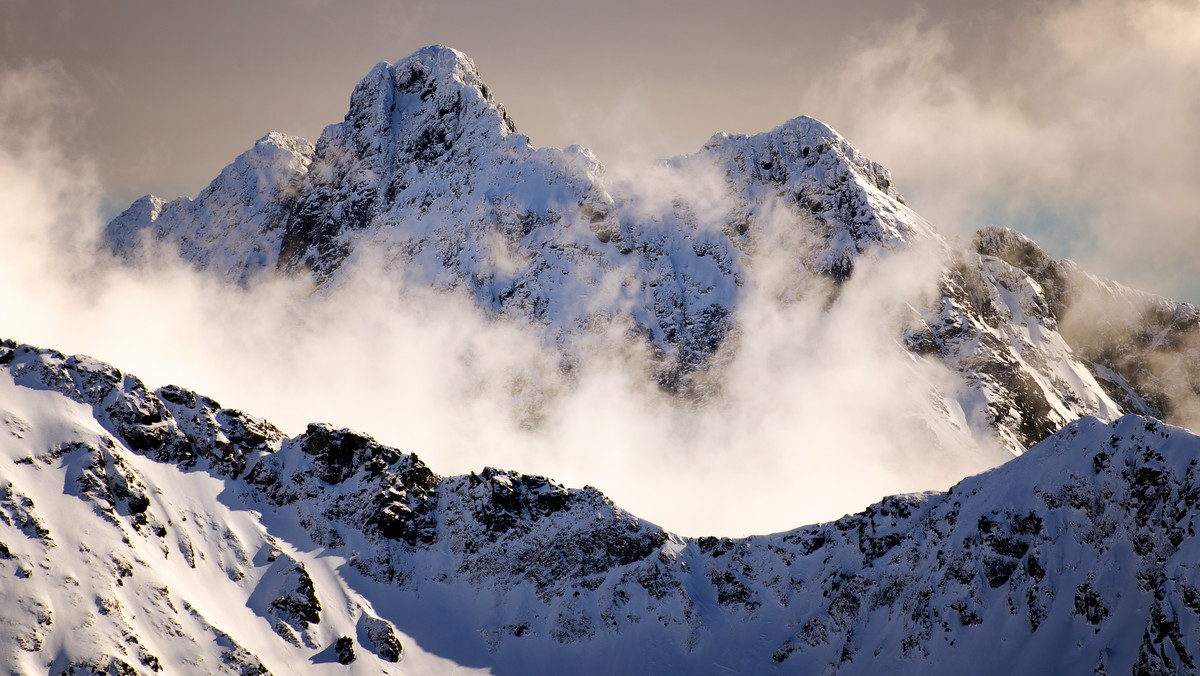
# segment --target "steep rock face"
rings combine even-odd
[[[911,352],[939,359],[959,376],[970,394],[959,399],[974,429],[993,429],[1009,449],[1022,449],[1040,441],[1066,423],[1088,414],[1111,420],[1123,412],[1060,333],[1047,291],[1029,274],[1002,259],[985,253],[960,253],[940,277],[938,295],[922,316],[911,319],[904,328],[904,341]]]
[[[1051,327],[1055,327],[1081,363],[1087,366],[1101,386],[1125,411],[1158,417],[1194,429],[1200,420],[1200,308],[1142,292],[1091,275],[1071,261],[1055,261],[1025,236],[1008,229],[989,227],[976,234],[973,247],[982,255],[998,257],[1026,274],[1042,288],[1045,308],[1041,313]]]
[[[217,428],[182,422],[136,379],[98,362],[4,342],[0,347],[5,425],[0,468],[9,482],[0,499],[0,566],[14,570],[4,578],[6,631],[12,664],[32,664],[62,645],[74,646],[62,665],[154,671],[183,636],[193,661],[183,670],[263,673],[302,661],[309,669],[352,661],[385,671],[403,649],[389,621],[412,636],[448,647],[446,657],[466,656],[501,673],[611,672],[676,673],[720,665],[740,671],[960,674],[988,654],[988,673],[1191,673],[1200,659],[1200,585],[1195,528],[1200,515],[1200,437],[1147,418],[1126,416],[1108,425],[1092,417],[1073,423],[1023,456],[944,492],[893,497],[835,522],[751,538],[681,538],[638,520],[591,489],[568,489],[543,478],[490,469],[468,476],[439,478],[412,455],[385,447],[360,434],[316,424],[298,437],[248,452],[243,478],[227,476],[224,464],[144,445],[145,427],[180,431],[191,448],[212,447]],[[233,631],[211,604],[186,590],[200,578],[246,600],[245,612],[259,618]],[[96,598],[90,618],[77,617],[59,592],[72,587]],[[26,456],[73,419],[91,432]],[[306,553],[315,544],[341,557],[341,564]],[[64,644],[64,632],[86,618],[88,630]],[[362,589],[378,595],[386,617],[376,616]],[[121,537],[98,538],[110,528]]]

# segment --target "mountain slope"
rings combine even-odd
[[[222,500],[223,484],[213,474],[192,470],[197,457],[182,437],[172,436],[162,401],[147,393],[138,381],[94,360],[21,350],[5,342],[0,359],[7,367],[0,381],[0,565],[4,570],[0,660],[12,673],[282,673],[345,673],[348,669],[314,647],[328,648],[341,636],[358,637],[358,657],[350,673],[403,673],[394,666],[402,648],[393,626],[377,617],[368,600],[345,589],[329,559],[274,537],[245,506]],[[278,447],[281,435],[269,424],[238,414],[224,418],[229,435],[215,434],[206,440],[211,448],[252,442],[265,450]],[[158,449],[161,463],[130,451]]]
[[[1006,465],[941,492],[893,497],[835,522],[750,539],[680,538],[619,509],[594,489],[567,489],[547,479],[491,469],[467,476],[439,477],[415,456],[382,446],[364,435],[319,424],[290,440],[267,423],[175,386],[152,392],[107,364],[6,342],[0,346],[0,469],[5,487],[0,498],[4,606],[5,663],[26,673],[286,672],[447,673],[455,663],[507,673],[705,672],[713,670],[857,673],[1055,672],[1060,673],[1194,673],[1200,653],[1200,585],[1195,534],[1200,498],[1200,437],[1149,419],[1130,415],[1110,424],[1082,419]]]
[[[1022,270],[1043,289],[1045,315],[1056,323],[1063,338],[1096,376],[1098,381],[1124,410],[1165,419],[1192,429],[1200,427],[1200,308],[1142,292],[1091,275],[1071,261],[1055,261],[1029,239],[1010,230],[992,227],[978,232],[973,246],[981,255],[997,257]]]

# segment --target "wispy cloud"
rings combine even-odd
[[[1026,12],[1008,24],[998,24],[984,46],[965,43],[963,35],[921,13],[899,25],[864,36],[848,48],[844,65],[822,75],[805,96],[806,106],[838,127],[866,152],[889,168],[919,210],[946,231],[968,232],[991,220],[1025,231],[1058,255],[1068,255],[1097,272],[1137,287],[1200,302],[1200,260],[1192,254],[1200,243],[1200,203],[1195,198],[1195,178],[1200,167],[1200,38],[1200,2],[1103,0],[1095,2],[1061,2]]]
[[[720,356],[721,397],[686,406],[654,388],[644,352],[603,335],[568,375],[541,339],[518,324],[490,321],[468,299],[385,282],[368,267],[334,294],[311,297],[305,284],[281,279],[248,291],[229,289],[165,256],[137,270],[106,266],[89,245],[102,223],[95,169],[72,141],[88,105],[60,67],[43,65],[7,69],[0,78],[0,268],[0,326],[7,337],[103,358],[156,384],[179,383],[273,420],[295,434],[314,419],[355,427],[423,457],[440,473],[463,472],[489,465],[547,474],[572,485],[595,484],[627,508],[672,528],[693,534],[763,532],[839,515],[891,492],[940,487],[1002,458],[951,425],[929,424],[928,412],[954,392],[943,369],[913,360],[894,343],[898,310],[929,290],[937,264],[891,259],[863,265],[832,306],[819,288],[800,301],[793,292],[794,217],[782,211],[758,224],[761,255],[746,289],[735,350]],[[814,83],[803,109],[832,123],[891,172],[922,212],[943,229],[966,233],[986,220],[1002,220],[1121,282],[1196,299],[1200,211],[1193,192],[1200,165],[1195,111],[1200,110],[1200,6],[1163,0],[1131,3],[1113,1],[1055,5],[1020,18],[986,50],[971,50],[945,26],[919,17],[853,44],[844,62]],[[714,214],[725,208],[706,176],[681,178],[652,167],[632,178],[649,209],[691,183]],[[616,107],[632,115],[644,106],[636,97]],[[617,161],[612,181],[632,169]],[[1070,221],[1069,236],[1052,229]]]

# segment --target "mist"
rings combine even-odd
[[[1192,253],[1200,246],[1200,203],[1195,198],[1195,177],[1200,171],[1200,38],[1200,2],[1168,0],[1100,0],[1093,2],[1057,2],[1013,12],[1010,20],[985,22],[976,33],[962,31],[933,15],[919,12],[904,22],[860,33],[845,47],[843,66],[819,73],[800,99],[801,108],[833,124],[869,156],[890,169],[915,209],[947,232],[965,236],[991,222],[1024,231],[1055,257],[1070,257],[1094,273],[1148,291],[1194,303],[1200,301],[1200,259]]]
[[[68,72],[52,62],[0,70],[0,335],[31,344],[92,355],[157,386],[176,383],[273,422],[294,436],[315,420],[353,428],[420,457],[443,476],[493,467],[547,475],[569,486],[594,485],[632,513],[687,535],[764,533],[838,517],[893,493],[940,489],[1009,457],[988,440],[972,438],[954,403],[957,383],[943,366],[915,358],[895,343],[905,314],[936,288],[940,252],[912,250],[858,264],[851,280],[835,290],[797,272],[803,230],[780,205],[756,223],[755,263],[739,302],[736,330],[698,379],[709,394],[690,401],[664,393],[654,383],[655,359],[620,320],[564,347],[520,322],[486,317],[469,296],[397,281],[368,256],[359,256],[355,274],[336,289],[317,293],[305,279],[270,279],[246,289],[228,287],[161,250],[135,268],[116,264],[97,252],[96,237],[112,210],[94,157],[82,152],[90,104]],[[1200,5],[1194,2],[1105,0],[1047,5],[1000,25],[978,45],[965,44],[962,32],[926,14],[860,33],[845,44],[844,59],[817,74],[778,121],[803,111],[830,122],[868,155],[888,167],[913,206],[946,233],[964,236],[990,221],[1025,231],[1054,256],[1068,255],[1102,276],[1194,302],[1199,298],[1200,207],[1194,197],[1194,177],[1200,174],[1200,132],[1193,114],[1200,106]],[[728,209],[712,176],[672,174],[641,160],[671,150],[634,123],[653,112],[634,92],[610,105],[614,157],[600,158],[648,211],[667,210],[673,197],[685,192],[704,225]],[[1146,357],[1161,373],[1190,375],[1195,334],[1182,336],[1180,350]],[[1171,376],[1160,387],[1184,420],[1200,417],[1189,378]],[[1085,304],[1081,303],[1063,330],[1096,332]],[[1120,347],[1125,333],[1094,336]]]
[[[915,250],[863,263],[853,278],[839,288],[796,287],[797,225],[781,208],[760,218],[755,267],[741,301],[737,329],[711,368],[719,392],[699,400],[681,400],[655,386],[653,357],[618,321],[568,347],[572,368],[563,369],[564,352],[549,348],[545,336],[520,322],[489,318],[464,294],[399,283],[365,255],[345,284],[316,294],[306,279],[271,279],[245,289],[224,285],[161,249],[135,267],[114,264],[97,247],[103,200],[91,161],[72,152],[78,110],[70,80],[60,69],[48,66],[8,71],[0,82],[0,205],[0,280],[6,292],[0,315],[4,337],[102,359],[156,387],[176,383],[271,421],[293,436],[316,420],[357,429],[424,459],[440,475],[463,473],[489,466],[547,475],[569,486],[594,485],[630,512],[685,535],[735,535],[778,531],[843,515],[896,492],[942,489],[1009,456],[964,432],[966,423],[929,414],[954,397],[954,384],[944,367],[915,359],[896,343],[903,312],[935,287],[939,252]],[[671,178],[652,168],[621,179],[642,186],[639,198],[650,210],[668,201],[657,191],[690,186],[696,197],[712,194],[711,184],[695,176]],[[711,198],[702,208],[715,214],[724,206]]]

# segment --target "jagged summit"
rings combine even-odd
[[[177,247],[179,255],[202,269],[211,269],[227,281],[245,284],[262,273],[275,267],[279,252],[263,234],[277,228],[294,198],[294,185],[308,170],[314,156],[314,147],[302,138],[272,131],[257,141],[254,146],[240,155],[193,200],[185,197],[166,202],[153,195],[143,196],[106,226],[104,236],[114,252],[128,259],[134,258],[152,242],[167,242]]]
[[[326,128],[318,145],[318,153],[322,145],[351,133],[359,143],[355,149],[364,156],[383,153],[393,160],[432,163],[452,148],[459,134],[473,128],[474,137],[466,140],[474,142],[496,142],[515,130],[515,126],[481,80],[473,62],[462,53],[448,47],[430,46],[392,64],[380,62],[356,86],[351,96],[349,110],[343,123]]]
[[[288,272],[308,269],[324,280],[351,254],[358,233],[393,230],[396,225],[425,215],[448,189],[457,195],[470,190],[471,173],[488,173],[507,163],[528,158],[534,152],[525,137],[513,134],[515,127],[500,104],[495,102],[468,57],[446,47],[428,47],[397,63],[380,63],[355,87],[344,122],[326,127],[316,145],[312,179],[299,187],[300,199],[289,212],[279,242],[278,268]]]
[[[869,159],[830,126],[811,117],[799,116],[769,131],[753,135],[716,134],[706,143],[699,156],[725,162],[727,175],[741,182],[762,186],[766,195],[782,195],[803,214],[810,217],[828,245],[815,251],[816,255],[809,263],[810,268],[843,281],[850,277],[857,257],[879,247],[891,250],[922,244],[947,247],[935,229],[907,207],[885,168]]]
[[[779,169],[786,169],[787,165],[794,164],[831,151],[844,158],[846,162],[871,179],[873,184],[884,193],[903,202],[899,194],[892,185],[890,175],[884,167],[868,159],[842,135],[826,123],[802,114],[770,130],[751,135],[718,132],[702,147],[702,151],[718,150],[726,145],[768,147],[776,158],[784,160],[784,165]],[[764,164],[773,165],[763,169],[767,172],[774,171],[776,164],[771,157],[759,159]]]
[[[768,131],[752,135],[720,133],[714,134],[702,148],[702,152],[720,152],[723,148],[732,147],[757,150],[762,178],[778,181],[786,179],[786,172],[797,165],[812,167],[819,157],[831,153],[866,178],[871,186],[903,204],[903,198],[893,185],[890,173],[881,165],[870,160],[843,136],[829,125],[812,117],[802,115],[791,119]]]
[[[399,69],[416,67],[425,69],[435,77],[449,76],[458,78],[465,82],[478,79],[478,72],[473,60],[459,50],[444,45],[436,44],[424,47],[395,62],[395,67]]]

